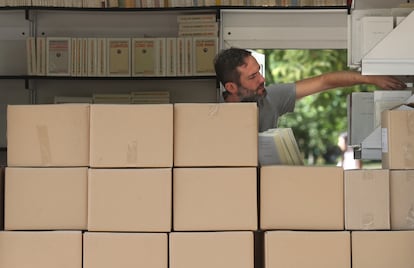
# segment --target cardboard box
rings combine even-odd
[[[254,247],[253,232],[172,232],[170,235],[169,249],[170,247],[170,268],[212,268],[254,268]]]
[[[345,231],[326,231],[322,232],[300,231],[267,231],[265,234],[265,268],[290,267],[325,268],[351,268],[351,250],[350,233]]]
[[[0,167],[0,231],[3,230],[4,230],[4,167]]]
[[[204,166],[257,166],[258,162],[258,111],[256,103],[202,103],[196,104],[183,103],[174,105],[174,166],[179,167]]]
[[[84,232],[84,247],[83,268],[102,268],[125,267],[165,268],[168,268],[168,235],[165,233],[115,233],[90,232]]]
[[[352,249],[352,268],[387,268],[391,267],[406,268],[410,268],[414,266],[414,256],[413,252],[414,244],[414,231],[354,231],[351,233]]]
[[[343,189],[343,169],[339,167],[291,166],[265,166],[260,169],[261,173],[260,184],[260,228],[264,230],[278,229],[301,230],[344,230]]]
[[[46,104],[44,105],[9,105],[7,108],[7,165],[11,167],[15,166],[25,167],[27,166],[36,167],[55,166],[53,167],[74,166],[89,166],[89,104]]]
[[[79,231],[29,231],[0,231],[0,267],[9,268],[13,267],[26,268],[55,268],[59,267],[72,268],[82,268],[82,233]]]
[[[410,110],[387,110],[382,113],[381,121],[382,133],[382,168],[387,169],[414,169],[414,109]]]
[[[390,204],[391,230],[414,230],[414,170],[390,170]]]
[[[87,178],[88,170],[86,167],[74,168],[30,168],[6,167],[6,173],[5,196],[5,230],[86,230],[87,224]]]
[[[381,169],[362,169],[360,170],[348,170],[344,171],[345,189],[345,228],[348,230],[385,230],[390,229],[389,188],[389,170]]]
[[[88,231],[114,231],[137,232],[167,232],[171,231],[172,204],[172,173],[171,168],[162,168],[160,169],[90,169],[89,174],[88,195],[89,199],[88,218]]]
[[[118,105],[104,104],[95,104],[91,106],[91,120],[90,167],[172,167],[173,161],[173,108],[172,104],[158,104],[130,105],[122,104]]]
[[[249,167],[244,168],[174,168],[173,173],[173,222],[174,220],[173,230],[178,231],[206,231],[229,230],[255,230],[258,228],[257,199],[257,168]]]

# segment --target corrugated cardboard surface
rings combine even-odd
[[[196,104],[183,103],[174,105],[174,166],[178,167],[201,166],[257,166],[258,162],[258,111],[256,103],[202,103]]]
[[[90,232],[84,232],[84,243],[83,268],[102,268],[125,267],[165,268],[168,268],[168,235],[165,233],[115,233]]]
[[[391,230],[414,230],[414,170],[390,170],[390,201],[391,223]]]
[[[261,168],[260,187],[260,228],[264,230],[275,229],[306,230],[343,230],[344,226],[343,191],[343,169],[339,167],[325,167],[305,166],[301,167],[293,166],[266,166]]]
[[[257,199],[257,170],[253,167],[247,167],[245,168],[174,168],[173,173],[173,199],[174,197],[173,206],[174,224],[173,229],[176,231],[202,231],[225,230],[255,230],[258,228]]]
[[[6,167],[5,202],[5,230],[85,230],[87,226],[87,180],[88,168],[78,168],[30,168]]]
[[[38,231],[34,232],[12,231],[2,231],[0,234],[0,267],[9,268],[13,267],[26,268],[34,267],[51,268],[63,267],[68,268],[82,268],[82,233],[78,231]]]
[[[171,168],[161,168],[159,169],[90,169],[89,173],[88,196],[89,203],[88,214],[88,231],[120,231],[153,232],[166,232],[171,231],[172,203],[172,173]]]
[[[120,105],[102,104],[93,104],[91,107],[91,119],[90,162],[90,167],[172,167],[173,161],[173,104]]]
[[[44,105],[9,105],[7,108],[7,162],[8,166],[89,166],[89,105],[85,104],[46,104]]]
[[[265,234],[265,268],[292,267],[323,268],[351,268],[351,255],[350,232],[342,231],[310,232],[308,231],[267,231]]]
[[[381,169],[363,169],[359,170],[344,170],[345,188],[345,228],[348,230],[371,230],[390,229],[389,187],[389,170]]]
[[[4,230],[4,167],[0,167],[0,231],[3,230]]]
[[[391,267],[406,268],[410,268],[414,267],[414,256],[413,252],[414,246],[414,231],[355,231],[351,233],[352,249],[352,268],[387,268]]]
[[[387,169],[414,169],[414,110],[387,110],[382,113],[381,121],[382,133],[382,168]]]
[[[254,268],[254,249],[253,232],[174,232],[170,234],[170,239],[169,243],[170,251],[170,268],[212,268]]]

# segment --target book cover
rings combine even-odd
[[[214,58],[218,51],[218,38],[214,37],[193,37],[193,49],[194,53],[193,60],[193,75],[215,75],[214,64]]]
[[[47,44],[46,48],[47,52],[47,75],[66,76],[70,76],[70,66],[71,62],[70,53],[71,42],[70,38],[62,37],[49,37],[45,40],[47,40]]]
[[[108,58],[107,62],[108,68],[108,76],[131,76],[130,60],[130,56],[131,38],[108,38],[107,40]]]
[[[157,42],[156,38],[132,38],[133,53],[132,60],[133,61],[132,68],[132,76],[153,76],[157,75],[157,61],[156,57],[157,51]]]
[[[78,55],[77,44],[77,38],[71,38],[71,76],[77,76],[77,59]]]

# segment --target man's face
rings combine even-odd
[[[246,58],[246,64],[241,66],[237,68],[240,74],[240,82],[241,83],[237,84],[238,89],[237,93],[240,98],[241,102],[255,102],[264,97],[266,93],[264,84],[265,80],[263,76],[260,73],[260,66],[252,55]]]

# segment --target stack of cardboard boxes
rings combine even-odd
[[[85,268],[127,267],[172,268],[214,267],[223,268],[334,267],[355,268],[388,267],[411,268],[414,264],[414,226],[413,222],[414,192],[414,161],[400,169],[390,164],[400,153],[387,157],[383,169],[343,171],[341,167],[307,166],[270,166],[258,167],[258,113],[256,104],[246,103],[206,104],[182,104],[136,105],[69,105],[17,105],[8,107],[8,165],[5,178],[5,231],[0,232],[0,267]],[[409,163],[410,138],[405,141],[405,163]],[[388,134],[388,145],[394,144],[392,131]]]

